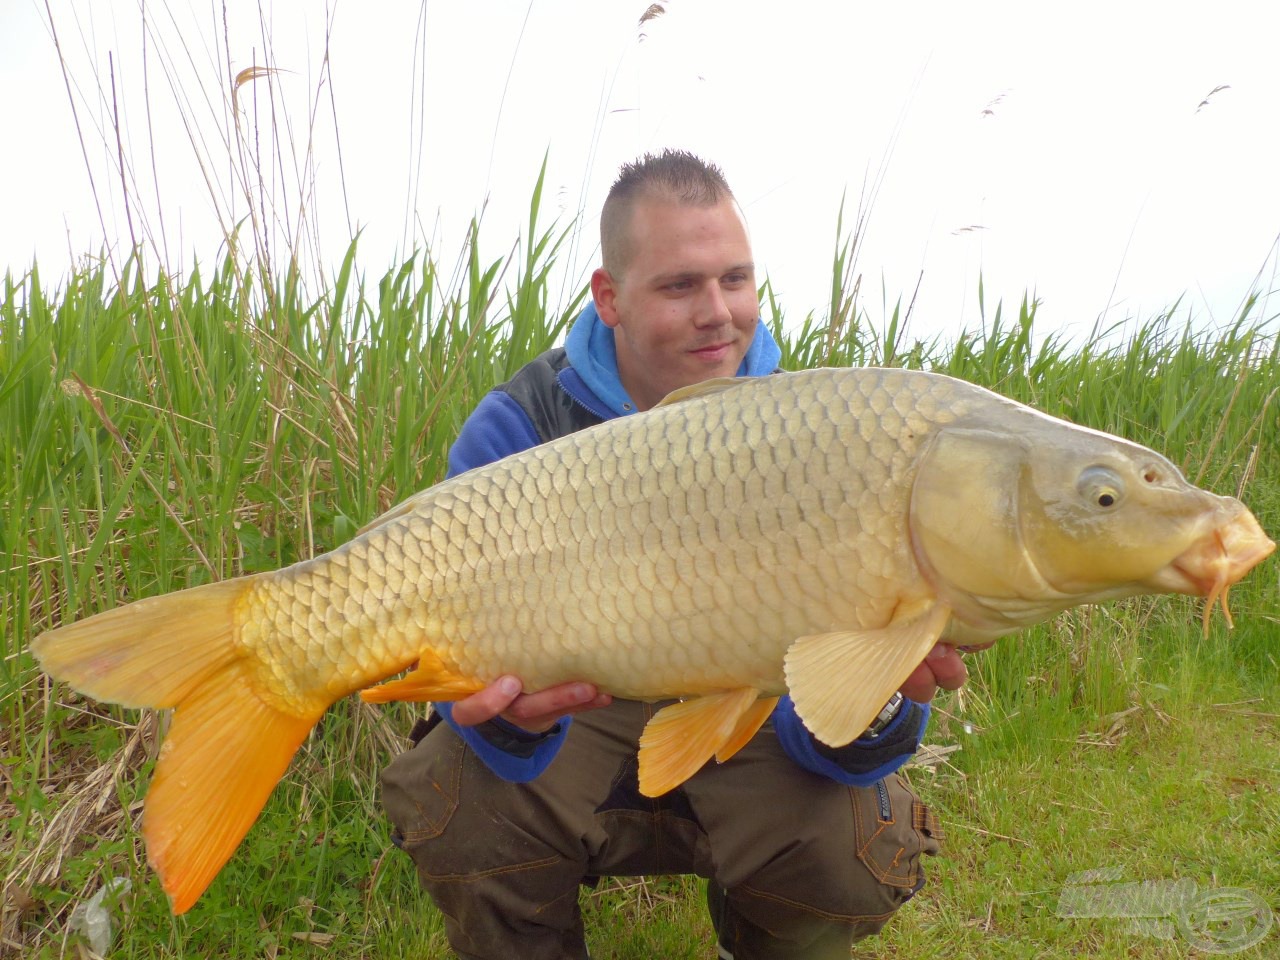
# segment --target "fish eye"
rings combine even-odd
[[[1117,473],[1109,468],[1095,465],[1087,468],[1081,473],[1077,483],[1077,490],[1082,497],[1095,506],[1105,509],[1112,508],[1120,502],[1124,494],[1123,481]]]

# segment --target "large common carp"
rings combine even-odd
[[[754,734],[780,694],[789,691],[808,729],[831,746],[854,740],[937,641],[972,643],[1005,635],[1077,604],[1142,593],[1173,592],[1207,596],[1206,612],[1275,547],[1240,501],[1196,489],[1165,458],[1137,444],[1058,420],[959,380],[897,369],[825,369],[759,378],[711,381],[677,392],[652,411],[600,425],[456,477],[411,497],[334,551],[281,570],[138,601],[41,635],[32,646],[45,671],[95,698],[127,705],[176,708],[145,803],[142,834],[176,913],[191,907],[246,833],[308,731],[334,701],[416,664],[413,673],[363,693],[368,700],[461,698],[509,672],[533,689],[583,679],[623,699],[685,698],[655,714],[641,741],[641,789],[655,796],[679,784],[714,755],[725,760]]]

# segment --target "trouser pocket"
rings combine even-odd
[[[448,735],[447,728],[440,728],[427,737],[420,736],[414,748],[399,755],[384,769],[381,776],[383,803],[395,829],[394,838],[399,846],[411,851],[417,844],[441,836],[458,809],[465,745],[461,738]]]
[[[896,888],[910,895],[923,886],[922,854],[934,855],[939,852],[942,832],[935,816],[898,775],[894,773],[870,787],[851,791],[853,798],[857,856],[875,879],[883,885]]]

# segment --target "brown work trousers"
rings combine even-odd
[[[617,700],[612,706],[576,716],[560,753],[542,775],[529,784],[512,784],[493,775],[453,731],[441,723],[382,772],[383,799],[400,844],[414,859],[421,881],[444,916],[452,948],[465,960],[582,960],[587,957],[579,899],[579,885],[591,877],[692,874],[711,879],[709,898],[720,944],[735,960],[848,959],[852,941],[877,932],[923,882],[920,854],[937,852],[939,832],[933,816],[896,774],[868,788],[850,788],[801,769],[783,752],[769,724],[728,763],[711,763],[671,793],[653,800],[638,794],[635,746],[644,723],[660,705]]]

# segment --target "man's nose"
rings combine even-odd
[[[703,293],[701,308],[698,312],[697,321],[699,326],[719,326],[732,322],[732,313],[719,283],[714,281],[707,284]]]

